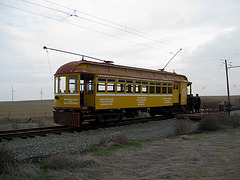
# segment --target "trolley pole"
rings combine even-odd
[[[230,103],[230,99],[229,86],[228,73],[227,61],[225,58],[225,64],[226,74],[227,88],[228,100]]]

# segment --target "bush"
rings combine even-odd
[[[220,123],[225,126],[231,127],[232,128],[236,128],[240,127],[240,116],[236,114],[231,116],[227,115],[223,115],[218,119],[220,119]]]
[[[190,133],[190,125],[188,121],[189,120],[185,120],[181,119],[182,120],[178,120],[176,123],[176,125],[174,131],[175,134],[173,135],[185,135]]]
[[[231,116],[224,114],[219,114],[221,115],[213,116],[209,117],[201,120],[200,125],[200,130],[205,131],[217,131],[222,129],[231,128],[236,128],[240,127],[240,117],[239,115],[235,115]]]
[[[82,168],[86,167],[90,167],[94,165],[98,164],[97,160],[90,156],[86,156],[78,157],[72,155],[60,154],[55,154],[57,155],[53,155],[48,158],[44,159],[42,162],[42,168],[47,169],[57,170],[68,169]]]
[[[124,134],[123,134],[119,132],[115,133],[114,133],[104,137],[100,140],[99,144],[100,146],[109,147],[117,145],[128,144],[129,142],[128,136],[127,138]]]
[[[9,173],[16,163],[15,154],[12,150],[7,148],[3,145],[4,146],[0,146],[0,174],[5,173]]]

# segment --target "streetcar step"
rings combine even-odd
[[[84,122],[93,122],[97,120],[95,119],[88,119],[84,120]]]

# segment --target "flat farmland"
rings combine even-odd
[[[0,102],[0,130],[19,129],[23,128],[42,127],[52,125],[54,125],[53,120],[53,108],[52,108],[54,101],[52,100],[39,100],[37,101],[24,101],[4,102]]]
[[[13,119],[28,119],[32,117],[52,117],[53,115],[52,110],[53,112],[53,108],[52,107],[54,102],[52,101],[54,100],[42,100],[38,101],[24,101],[4,102],[0,102],[0,119],[8,118]]]
[[[201,99],[202,105],[203,103],[214,102],[224,102],[225,106],[227,104],[228,100],[227,96],[204,96],[200,97]],[[232,105],[234,109],[240,109],[240,96],[231,96],[230,99]]]

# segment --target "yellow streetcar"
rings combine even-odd
[[[55,74],[54,93],[54,122],[60,124],[80,127],[82,123],[97,122],[103,122],[115,120],[118,121],[125,117],[132,117],[137,115],[140,111],[149,112],[151,116],[155,116],[157,114],[167,114],[187,106],[187,98],[191,93],[191,82],[189,82],[186,76],[174,73],[158,70],[154,70],[139,68],[117,65],[110,63],[104,63],[82,60],[68,63],[60,67]]]

